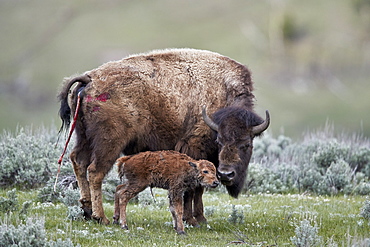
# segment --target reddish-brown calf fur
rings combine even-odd
[[[186,190],[194,190],[197,186],[216,187],[219,183],[216,174],[216,168],[211,162],[204,160],[197,161],[184,154],[174,151],[163,151],[151,152],[147,151],[133,156],[125,156],[117,159],[118,171],[123,183],[116,188],[114,222],[120,224],[123,229],[128,229],[126,218],[126,207],[129,200],[148,187],[156,187],[168,190],[169,198],[169,206],[173,219],[174,228],[178,234],[185,234],[184,227],[182,220],[183,214],[183,196]]]

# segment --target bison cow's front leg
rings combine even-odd
[[[195,190],[189,190],[184,193],[184,197],[183,199],[184,203],[183,212],[183,220],[187,222],[186,223],[195,227],[200,227],[200,226],[196,219],[194,218],[193,213],[193,203]]]
[[[194,210],[193,215],[199,224],[200,223],[207,223],[207,220],[204,215],[204,208],[203,204],[202,197],[204,190],[205,189],[201,186],[197,186],[199,187],[196,187],[194,197]]]

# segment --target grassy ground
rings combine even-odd
[[[78,243],[82,246],[232,246],[237,243],[241,243],[247,246],[293,246],[291,238],[296,235],[295,230],[302,220],[308,220],[311,226],[318,226],[318,237],[322,238],[321,246],[327,246],[334,242],[341,246],[359,245],[363,239],[369,237],[370,229],[369,222],[360,217],[359,213],[365,199],[364,197],[353,196],[321,197],[305,195],[274,195],[270,194],[250,195],[243,195],[238,199],[231,199],[227,194],[219,192],[207,192],[204,197],[205,205],[205,212],[208,219],[208,225],[204,225],[200,228],[186,228],[187,236],[178,236],[172,228],[171,218],[167,202],[166,191],[154,188],[155,203],[149,205],[130,203],[127,210],[129,230],[124,232],[118,225],[103,226],[91,221],[70,221],[66,219],[66,208],[63,204],[37,203],[32,204],[28,217],[45,217],[45,226],[49,240],[70,238],[74,244]],[[30,192],[18,192],[19,201],[34,200],[37,194],[34,190]],[[104,206],[108,217],[112,219],[113,211],[113,202],[106,202]],[[4,196],[6,191],[1,191],[0,196]]]

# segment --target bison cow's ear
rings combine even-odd
[[[190,166],[194,167],[195,169],[197,166],[195,163],[191,162],[189,162]]]

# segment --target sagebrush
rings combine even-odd
[[[252,161],[249,167],[249,172],[246,182],[246,191],[250,193],[268,193],[311,192],[319,195],[350,194],[368,195],[370,191],[370,140],[358,134],[351,135],[347,134],[335,135],[332,126],[327,126],[321,131],[306,133],[302,141],[293,142],[289,137],[281,135],[276,138],[268,134],[255,139]],[[51,201],[59,199],[57,193],[52,188],[58,168],[57,161],[62,151],[64,143],[63,136],[56,147],[58,133],[55,127],[48,128],[40,128],[34,131],[30,128],[20,128],[13,134],[5,131],[0,137],[0,179],[2,187],[35,188],[41,187],[40,201]],[[107,200],[112,200],[115,188],[119,182],[115,169],[106,177],[103,187],[104,195]],[[73,170],[68,157],[71,143],[62,165],[60,182],[68,184],[73,182]],[[224,189],[220,185],[220,190]]]
[[[251,163],[249,169],[248,179],[246,181],[247,190],[253,193],[260,192],[282,193],[293,192],[310,192],[320,195],[351,194],[368,195],[370,192],[370,143],[368,139],[360,135],[347,135],[343,134],[338,136],[334,135],[333,127],[328,126],[322,131],[314,132],[306,134],[303,141],[293,143],[288,137],[282,136],[274,138],[269,135],[254,139],[254,155]]]

